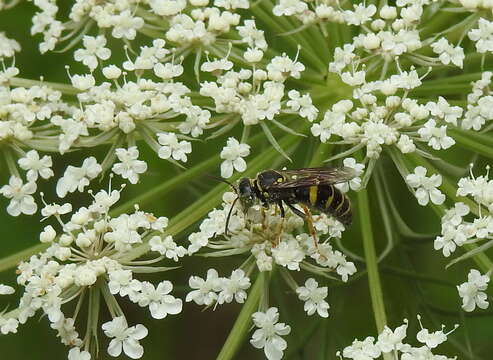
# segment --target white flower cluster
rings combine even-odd
[[[0,138],[6,149],[2,152],[12,174],[16,174],[14,156],[21,154],[27,158],[23,165],[19,164],[22,169],[28,170],[40,159],[35,159],[33,154],[27,156],[23,148],[27,148],[42,151],[57,151],[56,141],[58,135],[57,127],[52,120],[59,112],[69,112],[74,109],[62,101],[62,93],[44,85],[35,85],[28,88],[22,87],[13,88],[9,84],[10,79],[19,73],[17,67],[3,67],[0,71],[0,112],[2,116],[0,123]],[[46,179],[46,174],[39,174]],[[35,180],[35,175],[33,178],[27,180]],[[12,151],[4,151],[8,149]]]
[[[226,219],[236,195],[227,191],[223,197],[223,209],[213,209],[200,225],[200,231],[189,235],[190,246],[188,250],[191,255],[203,247],[213,248],[216,256],[226,256],[249,252],[255,259],[259,271],[271,271],[275,263],[289,270],[299,271],[302,267],[319,274],[335,271],[346,282],[349,276],[355,273],[356,269],[353,263],[346,260],[345,256],[339,251],[333,249],[329,239],[341,236],[344,226],[338,221],[324,214],[313,216],[313,224],[316,234],[312,235],[304,231],[304,220],[287,208],[284,221],[274,206],[269,209],[262,209],[258,204],[244,210],[238,204],[234,207],[229,224],[229,233],[225,234]],[[309,263],[310,258],[316,265]],[[322,242],[321,237],[326,237]]]
[[[112,64],[102,68],[103,76],[108,80],[97,84],[92,74],[78,75],[70,75],[72,83],[80,92],[76,95],[82,106],[69,117],[59,116],[53,120],[62,130],[59,146],[59,150],[62,154],[73,146],[95,146],[115,142],[120,149],[126,143],[128,149],[136,147],[136,138],[141,138],[163,159],[186,162],[188,154],[192,151],[190,141],[183,140],[189,135],[196,137],[201,135],[205,126],[209,121],[210,113],[193,104],[187,95],[190,91],[186,86],[172,80],[183,73],[183,66],[168,61],[170,50],[166,49],[164,39],[153,40],[152,46],[142,46],[135,59],[129,59],[123,63],[123,69]],[[108,160],[102,162],[109,166],[115,158],[115,153],[110,152],[106,155]],[[172,125],[169,120],[183,115],[183,120]],[[84,61],[95,60],[89,55],[80,55]],[[129,157],[130,153],[125,154],[120,150],[117,157]],[[151,72],[162,81],[151,80]],[[120,85],[119,80],[124,71],[126,76]],[[130,81],[130,73],[135,75],[136,81]],[[132,154],[134,161],[138,155],[133,149]],[[143,165],[134,165],[141,169]],[[144,78],[144,73],[149,76]]]
[[[214,81],[205,81],[200,84],[200,94],[213,99],[215,106],[215,112],[221,114],[237,115],[242,122],[246,126],[259,124],[262,120],[269,120],[276,125],[278,124],[276,117],[283,113],[296,114],[311,121],[317,117],[318,111],[313,105],[309,94],[302,94],[295,90],[291,90],[287,93],[289,100],[286,101],[286,87],[284,83],[290,78],[299,79],[302,72],[306,67],[296,59],[292,60],[285,54],[272,58],[266,66],[259,62],[267,45],[264,40],[265,47],[258,49],[259,57],[254,59],[250,58],[251,47],[245,51],[244,58],[253,69],[243,68],[238,70],[232,69],[233,63],[221,61],[229,66],[220,66],[218,61],[216,67],[207,62],[207,70],[218,78]],[[256,31],[249,22],[245,22],[244,32],[251,32]],[[250,35],[245,34],[246,42],[250,42],[252,46],[256,46],[258,39],[249,40]]]
[[[485,176],[474,176],[471,163],[470,177],[461,178],[458,183],[457,196],[472,197],[478,208],[474,209],[462,202],[456,202],[453,207],[447,210],[441,220],[441,235],[436,237],[434,244],[435,250],[441,250],[444,256],[448,257],[456,251],[457,247],[461,247],[467,244],[473,244],[484,242],[481,247],[485,249],[490,247],[493,243],[493,218],[491,214],[493,210],[493,180],[489,180],[489,165]],[[477,306],[482,309],[486,309],[489,305],[485,291],[490,279],[491,271],[484,275],[480,274],[479,270],[471,269],[468,275],[468,281],[456,287],[463,302],[462,307],[465,311],[473,311]],[[464,256],[474,254],[474,250],[470,250]]]
[[[247,144],[241,144],[234,138],[230,137],[227,142],[227,145],[221,150],[220,157],[224,160],[221,165],[221,177],[228,178],[232,176],[234,170],[241,172],[245,171],[247,167],[246,160],[242,159],[250,154],[250,146]]]
[[[464,117],[461,123],[461,127],[466,130],[473,130],[478,131],[482,129],[485,124],[493,119],[493,96],[490,95],[490,87],[491,79],[493,74],[489,70],[481,73],[481,79],[472,83],[472,91],[467,97],[467,109],[464,115]]]
[[[418,27],[421,23],[421,19],[424,10],[424,6],[429,4],[428,0],[412,1],[397,1],[395,6],[385,5],[379,8],[372,4],[348,2],[344,4],[333,2],[318,2],[298,0],[282,0],[272,9],[275,16],[295,16],[306,25],[322,22],[331,22],[349,25],[360,26],[361,33],[353,38],[353,47],[361,52],[360,58],[377,56],[387,64],[383,66],[383,75],[387,70],[387,66],[390,61],[397,61],[398,57],[408,55],[408,59],[418,64],[436,65],[440,63],[447,65],[451,63],[462,68],[464,57],[464,50],[459,46],[454,47],[443,37],[436,41],[432,39],[421,40]],[[421,55],[415,52],[428,44],[439,57],[435,59]]]
[[[442,182],[442,178],[440,174],[435,174],[429,177],[426,177],[427,169],[421,166],[419,166],[414,169],[414,173],[407,175],[406,179],[406,183],[411,187],[415,189],[415,195],[417,199],[419,204],[423,206],[427,205],[430,201],[434,204],[441,205],[445,200],[445,196],[438,188]]]
[[[120,192],[115,190],[97,192],[91,205],[73,211],[70,204],[59,205],[55,204],[47,205],[41,211],[45,218],[53,217],[59,224],[62,230],[58,233],[51,224],[46,226],[40,236],[40,241],[50,245],[46,250],[19,264],[17,283],[25,289],[17,309],[0,315],[0,328],[3,334],[17,331],[18,323],[23,324],[38,311],[47,315],[53,329],[57,330],[62,343],[71,347],[68,359],[90,359],[88,350],[95,346],[91,339],[97,338],[96,330],[99,322],[99,297],[104,300],[114,320],[102,325],[106,335],[113,338],[108,348],[108,353],[112,356],[118,356],[123,351],[132,358],[140,358],[144,351],[138,341],[147,335],[147,329],[141,325],[128,327],[122,310],[114,295],[125,297],[142,307],[148,307],[153,318],[161,319],[170,314],[179,314],[182,309],[182,301],[171,295],[173,285],[168,281],[163,281],[156,286],[149,282],[135,279],[133,274],[163,271],[167,268],[148,266],[165,257],[134,262],[131,253],[137,246],[148,242],[151,237],[155,245],[157,238],[162,238],[168,221],[165,217],[156,218],[151,214],[136,209],[134,213],[110,217],[109,210],[120,198]],[[88,294],[91,300],[88,311],[93,313],[87,326],[91,335],[81,340],[75,327],[75,320],[80,309],[84,298]],[[62,306],[79,298],[74,315],[69,318]],[[166,239],[167,247],[176,247],[169,235]],[[4,294],[11,292],[9,287],[0,287],[0,292]],[[62,216],[73,213],[68,221],[63,221]]]
[[[312,315],[316,312],[322,317],[326,318],[329,314],[328,315],[329,304],[325,300],[328,294],[328,287],[319,287],[317,282],[314,278],[310,278],[306,280],[305,285],[297,288],[296,292],[298,295],[299,299],[305,302],[304,309],[308,315]]]
[[[11,199],[6,211],[12,216],[17,216],[21,214],[32,215],[37,211],[37,205],[33,196],[37,189],[37,183],[38,177],[45,179],[51,178],[54,174],[52,168],[52,161],[51,156],[46,155],[41,158],[36,150],[31,150],[18,160],[18,164],[21,169],[27,171],[26,176],[28,182],[24,184],[20,177],[14,175],[10,177],[8,185],[5,185],[0,188],[0,193],[7,198]],[[17,174],[17,169],[13,167],[12,172]]]
[[[376,12],[376,8],[374,4],[366,6],[364,3],[357,4],[349,3],[351,9],[342,9],[340,5],[329,2],[315,3],[310,1],[298,0],[280,0],[278,4],[272,9],[275,16],[294,16],[299,20],[305,24],[315,23],[320,21],[325,22],[345,23],[349,25],[361,25],[367,23]]]
[[[329,66],[329,71],[337,75],[339,79],[330,79],[347,100],[342,100],[334,104],[324,115],[322,120],[312,126],[311,132],[323,142],[332,141],[333,134],[340,138],[340,143],[353,146],[345,154],[347,155],[365,146],[369,158],[378,158],[384,145],[394,145],[404,154],[423,150],[419,143],[424,143],[435,150],[449,149],[456,142],[447,133],[447,129],[462,120],[463,108],[451,105],[444,97],[423,104],[407,95],[422,85],[422,79],[429,73],[419,74],[412,64],[429,67],[452,64],[462,68],[464,57],[463,49],[459,46],[452,46],[445,37],[421,39],[420,32],[421,18],[427,1],[398,1],[395,6],[384,5],[378,10],[374,5],[356,4],[350,2],[345,5],[296,0],[282,0],[273,9],[275,15],[296,16],[306,24],[314,22],[325,21],[361,26],[361,33],[354,37],[351,42],[335,49],[333,59]],[[424,47],[430,47],[438,58],[421,55],[417,52]],[[393,75],[387,75],[391,68]]]
[[[241,17],[235,13],[235,9],[245,9],[249,7],[249,2],[245,0],[214,0],[214,6],[207,6],[210,1],[192,1],[189,7],[186,0],[150,0],[143,3],[135,0],[124,2],[113,0],[102,3],[77,0],[69,10],[68,18],[66,22],[60,19],[58,7],[55,0],[39,0],[34,3],[41,10],[33,17],[32,34],[43,34],[43,40],[40,44],[40,51],[44,53],[55,49],[58,44],[69,39],[76,33],[88,33],[93,25],[103,31],[108,30],[112,37],[126,41],[135,39],[137,32],[150,36],[148,32],[158,24],[170,23],[164,34],[166,39],[175,43],[183,52],[188,48],[195,45],[210,46],[216,43],[219,38],[229,32],[231,28],[239,23]],[[96,56],[102,59],[108,55],[103,51],[95,51],[104,43],[99,36],[93,40],[83,39],[87,50]],[[92,66],[95,62],[87,60],[87,64]],[[84,55],[79,53],[76,58]]]
[[[231,303],[234,299],[237,303],[244,303],[247,297],[246,291],[251,285],[250,280],[242,269],[237,269],[232,272],[230,278],[222,277],[218,277],[218,272],[214,269],[209,269],[207,272],[207,278],[203,279],[197,276],[191,276],[189,280],[189,285],[192,291],[187,294],[186,299],[187,302],[194,301],[196,304],[209,306],[215,304]]]
[[[0,60],[3,60],[5,58],[10,58],[14,57],[15,53],[20,51],[22,49],[21,48],[20,44],[16,41],[7,37],[4,32],[0,32],[0,45],[1,43],[0,52]]]
[[[279,313],[277,307],[271,307],[264,312],[260,311],[252,314],[252,317],[254,324],[258,329],[253,333],[250,343],[256,348],[263,349],[265,355],[268,360],[279,360],[283,357],[283,352],[287,347],[287,342],[281,337],[289,334],[291,330],[291,326],[278,322],[279,318]]]
[[[441,330],[431,332],[422,326],[421,321],[421,317],[418,315],[421,330],[416,334],[417,341],[423,345],[416,347],[404,342],[407,336],[408,320],[404,318],[404,324],[398,327],[393,330],[386,325],[383,330],[378,336],[378,340],[370,336],[361,341],[356,339],[353,344],[343,349],[342,356],[338,351],[338,357],[357,360],[365,360],[378,359],[385,354],[391,354],[402,360],[432,359],[449,360],[457,359],[456,357],[451,358],[441,355],[437,355],[433,354],[435,348],[446,341],[449,334],[455,330],[458,326],[457,324],[450,332],[444,332],[444,324]]]
[[[487,294],[485,292],[487,288],[488,284],[490,280],[490,272],[482,276],[479,270],[471,269],[468,274],[468,281],[456,287],[457,288],[459,295],[462,299],[462,307],[465,311],[469,312],[473,311],[477,307],[481,309],[486,309],[489,305]]]
[[[447,210],[441,220],[441,235],[435,239],[434,246],[436,250],[442,250],[443,255],[447,257],[456,250],[457,246],[485,241],[488,244],[493,242],[493,218],[491,214],[493,210],[493,180],[488,180],[488,175],[475,177],[471,171],[470,177],[461,178],[458,183],[457,195],[466,197],[471,196],[477,204],[479,211],[472,209],[467,205],[461,202],[454,203],[454,207]],[[478,216],[470,220],[465,218],[472,211]],[[480,211],[483,207],[487,210]]]
[[[333,105],[324,115],[323,120],[311,126],[311,132],[323,142],[329,141],[333,135],[340,137],[344,143],[353,146],[346,154],[356,151],[362,147],[366,147],[366,155],[370,158],[378,158],[384,145],[395,145],[403,154],[415,152],[420,143],[424,143],[436,150],[447,149],[456,143],[454,139],[447,135],[447,127],[461,116],[463,110],[459,107],[450,106],[444,98],[440,97],[438,101],[425,104],[420,104],[415,100],[406,97],[407,90],[412,89],[420,85],[421,81],[414,69],[408,73],[404,72],[399,75],[392,75],[390,79],[382,81],[367,82],[363,79],[361,84],[354,89],[354,100],[342,100]],[[399,89],[405,91],[402,96],[394,95]],[[386,95],[385,101],[380,103],[380,93]],[[418,131],[414,130],[419,127]]]
[[[484,54],[488,52],[493,52],[493,22],[489,21],[481,16],[478,21],[478,28],[472,29],[468,32],[468,36],[475,44],[476,48],[478,52]]]

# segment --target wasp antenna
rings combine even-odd
[[[229,235],[228,234],[228,228],[230,219],[232,212],[233,209],[236,203],[239,198],[239,196],[235,198],[231,206],[230,211],[229,211],[226,219],[225,230],[225,236]]]
[[[238,191],[234,184],[222,178],[214,176],[215,175],[207,174],[206,172],[205,176],[216,181],[222,182],[228,184],[234,191],[238,196]]]

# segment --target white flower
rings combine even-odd
[[[407,319],[404,319],[404,324],[398,327],[393,331],[386,325],[383,330],[379,335],[377,340],[376,345],[383,353],[387,353],[399,348],[402,346],[402,342],[406,336],[407,326],[408,328]]]
[[[181,12],[186,6],[187,1],[183,0],[150,0],[149,3],[153,12],[159,15],[164,16],[170,16],[175,15]]]
[[[35,182],[38,178],[38,175],[45,179],[51,178],[54,174],[51,168],[52,166],[52,160],[50,156],[45,155],[40,159],[38,152],[35,150],[30,150],[23,157],[18,160],[18,164],[22,169],[27,171],[26,178],[29,181]]]
[[[47,225],[40,234],[39,239],[40,237],[40,242],[44,243],[48,243],[52,242],[55,238],[56,236],[56,232],[52,226],[51,225]]]
[[[49,218],[47,217],[53,216],[57,217],[71,212],[72,210],[72,206],[70,203],[66,203],[62,205],[56,204],[52,203],[54,204],[46,204],[44,208],[41,209],[41,213],[44,218]]]
[[[133,17],[133,12],[127,9],[117,15],[112,16],[113,29],[112,32],[112,36],[116,38],[125,38],[129,40],[133,40],[136,35],[136,30],[140,29],[144,24],[144,20],[139,17]]]
[[[248,9],[249,7],[249,1],[247,0],[214,0],[214,5],[218,7],[222,7],[228,9],[238,9],[236,8]]]
[[[430,332],[429,330],[424,328],[421,322],[421,316],[418,314],[417,316],[421,329],[416,336],[417,340],[426,345],[429,350],[433,349],[439,345],[447,340],[447,336],[458,328],[458,324],[456,324],[452,330],[446,333],[444,331],[446,325],[442,325],[442,329],[434,332]]]
[[[89,265],[83,265],[79,267],[78,268],[74,275],[74,283],[79,286],[89,286],[95,284],[97,280],[97,274],[96,270]]]
[[[350,189],[355,190],[359,190],[361,186],[361,176],[366,165],[359,163],[357,163],[355,159],[350,157],[351,158],[344,158],[343,163],[344,167],[354,170],[354,177],[347,182],[338,184],[335,186],[342,191],[346,192]]]
[[[466,311],[470,312],[474,310],[477,305],[480,309],[485,309],[489,306],[489,302],[487,300],[487,294],[484,292],[487,288],[490,279],[488,274],[486,275],[481,275],[479,271],[474,269],[471,269],[468,275],[468,281],[464,283],[457,287],[459,294],[463,301],[462,308]]]
[[[324,118],[320,123],[312,125],[311,129],[311,133],[315,136],[320,136],[320,141],[324,143],[327,142],[334,133],[337,134],[342,128],[345,124],[345,116],[346,116],[344,112],[332,111],[328,110],[324,115]]]
[[[138,303],[141,306],[148,306],[152,317],[156,319],[163,319],[169,314],[174,315],[180,313],[182,310],[182,300],[175,297],[169,294],[174,287],[170,281],[162,281],[156,288],[152,283],[146,282],[142,282],[142,288]]]
[[[305,118],[311,122],[315,120],[318,114],[318,109],[312,104],[312,100],[309,94],[305,94],[301,96],[301,94],[296,90],[291,90],[288,92],[288,96],[290,99],[287,103],[291,110],[299,113],[299,115]]]
[[[493,22],[489,21],[482,17],[480,17],[478,21],[478,29],[473,29],[468,32],[468,36],[471,40],[475,42],[476,48],[479,53],[493,52]]]
[[[307,5],[304,1],[298,0],[280,0],[278,5],[274,6],[273,11],[274,16],[291,16],[296,14],[300,14],[309,9]]]
[[[116,66],[114,65],[110,65],[103,68],[102,71],[103,74],[106,78],[111,80],[118,79],[122,73],[122,70]]]
[[[188,255],[191,255],[199,250],[203,247],[208,245],[209,240],[209,236],[208,236],[202,232],[197,232],[189,235],[188,239],[191,243],[187,249]]]
[[[457,120],[461,118],[463,111],[461,107],[455,106],[450,106],[449,104],[443,97],[439,96],[438,102],[430,102],[426,104],[427,109],[430,111],[431,115],[436,116],[448,123],[455,125],[457,125]]]
[[[246,170],[247,166],[246,161],[242,158],[250,155],[250,146],[247,144],[240,144],[235,138],[231,137],[227,140],[227,145],[223,148],[219,156],[226,161],[221,162],[221,175],[223,178],[227,178],[231,177],[233,173],[233,169],[242,172]]]
[[[301,75],[301,72],[305,70],[305,66],[300,62],[291,60],[285,53],[281,56],[277,56],[273,58],[266,68],[268,75],[269,80],[278,81],[282,82],[289,76],[294,78],[299,79]]]
[[[447,149],[455,144],[455,140],[446,134],[447,126],[445,125],[437,128],[435,119],[431,119],[425,123],[424,126],[419,129],[418,132],[422,140],[428,142],[429,147],[430,145],[434,150]]]
[[[182,257],[187,254],[187,250],[182,246],[178,246],[173,240],[172,236],[169,235],[164,238],[160,236],[154,236],[149,240],[149,244],[152,251],[158,252],[162,255],[164,255],[168,258],[178,262],[178,257]]]
[[[445,200],[445,196],[437,187],[441,186],[442,180],[441,175],[435,174],[429,177],[426,177],[427,170],[423,166],[419,166],[414,169],[414,174],[408,174],[405,180],[408,185],[416,189],[415,195],[417,199],[419,204],[423,206],[427,205],[430,200],[433,203],[438,205],[442,204]]]
[[[380,356],[381,352],[380,348],[374,344],[374,337],[368,337],[362,341],[355,339],[351,346],[344,348],[343,352],[343,356],[351,359],[358,360],[370,360],[378,358]]]
[[[282,266],[286,267],[290,270],[300,270],[299,263],[304,259],[305,255],[297,241],[293,239],[289,241],[282,241],[279,245],[272,249],[272,255],[276,263]]]
[[[165,64],[161,63],[157,63],[154,67],[153,69],[155,74],[159,77],[164,80],[168,80],[179,76],[183,73],[184,70],[182,65],[180,64],[165,63]]]
[[[103,35],[99,35],[95,37],[84,35],[83,40],[84,49],[79,49],[74,52],[74,58],[76,61],[80,61],[85,65],[92,71],[97,67],[98,63],[98,58],[102,60],[107,60],[111,55],[111,50],[105,47],[106,43],[106,39]]]
[[[187,141],[183,141],[179,142],[176,134],[172,133],[158,133],[158,141],[162,146],[158,152],[158,156],[163,159],[167,159],[172,158],[179,161],[186,162],[187,160],[187,154],[192,153],[191,143]]]
[[[221,59],[212,61],[207,61],[203,63],[202,64],[200,68],[201,71],[210,72],[220,73],[221,71],[225,71],[229,70],[233,67],[233,63],[225,58]]]
[[[18,320],[14,318],[10,318],[4,319],[0,314],[0,333],[4,335],[11,333],[17,333],[17,329],[19,324]]]
[[[439,59],[443,64],[447,65],[451,63],[461,68],[462,68],[465,55],[464,56],[464,51],[460,46],[454,47],[444,38],[439,38],[441,39],[431,44],[431,46],[434,52],[439,55]]]
[[[447,337],[444,333],[443,331],[436,331],[431,333],[426,329],[421,329],[417,334],[416,336],[417,340],[425,344],[426,344],[427,347],[431,349],[436,347],[440,344],[446,341]]]
[[[0,295],[7,295],[14,294],[15,291],[14,288],[3,284],[0,284]]]
[[[402,153],[411,153],[415,151],[416,147],[413,141],[408,135],[402,134],[401,134],[399,138],[399,140],[396,145]]]
[[[354,11],[348,10],[344,11],[344,17],[348,25],[360,25],[370,20],[372,16],[376,13],[377,8],[372,4],[366,7],[363,2],[362,4],[358,4],[354,6]]]
[[[251,286],[250,280],[245,274],[243,270],[237,269],[232,272],[230,278],[223,278],[221,281],[221,290],[218,296],[217,304],[230,303],[234,298],[237,303],[243,303],[247,297],[246,290]]]
[[[434,242],[434,249],[439,250],[441,249],[444,256],[447,257],[456,250],[456,247],[464,244],[468,237],[467,232],[467,228],[464,226],[455,227],[448,224],[442,224],[442,236],[437,236]]]
[[[6,36],[5,36],[4,32],[0,32],[0,59],[4,57],[9,58],[14,56],[15,52],[19,52],[21,50],[21,46],[20,45],[17,41],[10,39]]]
[[[90,181],[96,177],[101,173],[102,169],[101,165],[98,164],[96,158],[92,157],[84,159],[82,166],[78,168],[71,165],[68,166],[63,176],[58,181],[56,187],[57,195],[62,198],[68,194],[77,190],[82,192],[87,185],[89,185]]]
[[[113,270],[115,271],[110,271],[109,274],[108,288],[112,294],[118,294],[122,297],[136,293],[134,291],[140,288],[135,289],[135,285],[132,282],[132,273],[130,270],[118,269]]]
[[[145,161],[138,160],[139,152],[136,146],[134,146],[127,149],[121,148],[117,148],[115,151],[116,155],[121,162],[113,164],[112,170],[115,174],[120,175],[123,179],[128,179],[130,183],[135,184],[139,181],[139,174],[143,174],[147,169],[147,165]]]
[[[76,347],[71,349],[70,350],[68,354],[68,360],[90,360],[91,358],[91,356],[89,352],[85,351],[81,351],[80,348]]]
[[[288,335],[291,330],[290,326],[283,323],[278,323],[279,316],[278,309],[274,307],[270,307],[266,312],[255,312],[252,316],[255,326],[259,328],[253,334],[250,342],[254,347],[259,349],[263,348],[266,356],[268,360],[278,360],[282,358],[283,352],[287,347],[287,342],[280,336]]]
[[[221,289],[221,281],[216,270],[214,269],[208,269],[207,274],[206,281],[197,276],[191,276],[189,280],[189,286],[193,289],[197,289],[188,293],[186,297],[186,302],[194,301],[197,305],[210,305],[216,301],[219,296],[215,292]]]
[[[72,85],[79,90],[84,91],[85,91],[93,87],[94,87],[96,82],[94,77],[90,74],[85,74],[87,75],[73,75],[71,78]]]
[[[7,208],[7,212],[12,216],[17,216],[21,214],[32,215],[37,211],[37,206],[32,195],[31,194],[35,193],[37,188],[36,183],[30,182],[23,184],[22,179],[12,175],[9,180],[9,184],[0,188],[0,193],[7,198],[11,200]]]
[[[138,359],[143,356],[144,350],[139,341],[147,336],[148,332],[147,328],[141,324],[138,324],[129,328],[126,320],[124,316],[114,318],[112,321],[107,322],[102,325],[102,329],[107,337],[113,338],[110,342],[107,350],[109,355],[115,357],[120,355],[122,351],[128,356],[133,359]]]
[[[328,287],[318,287],[318,284],[316,280],[312,278],[310,278],[305,282],[305,286],[298,287],[296,291],[300,300],[305,301],[304,309],[309,316],[315,313],[315,311],[322,317],[327,317],[330,315],[328,314],[329,304],[324,300],[327,296],[328,292]]]

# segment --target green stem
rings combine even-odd
[[[247,299],[240,312],[217,358],[217,360],[227,360],[234,359],[236,354],[243,343],[246,337],[251,324],[251,316],[257,309],[264,282],[264,277],[268,273],[260,273],[251,289]]]
[[[217,156],[214,157],[202,162],[195,166],[163,183],[132,199],[110,211],[110,216],[117,216],[130,210],[137,204],[141,207],[149,202],[154,201],[159,197],[161,197],[175,189],[177,186],[182,185],[186,182],[197,177],[197,175],[203,174],[206,170],[211,168],[222,160]]]
[[[490,159],[493,159],[493,140],[490,135],[483,134],[470,130],[469,131],[457,129],[451,129],[449,132],[452,137],[457,141],[458,145],[468,150],[471,150],[484,156]]]
[[[371,220],[371,216],[367,191],[368,190],[364,189],[358,192],[358,207],[361,230],[366,263],[368,274],[369,287],[373,311],[378,332],[382,331],[387,322],[380,279],[378,269],[378,263],[375,248]]]
[[[435,84],[429,85],[424,84],[418,88],[412,90],[410,94],[411,98],[413,96],[435,95],[438,94],[443,95],[462,94],[470,92],[471,88],[471,84],[447,84],[437,85]]]
[[[43,251],[50,245],[41,243],[35,245],[16,253],[6,257],[0,260],[0,272],[7,270],[16,266],[22,261],[26,260],[31,256],[38,253]]]
[[[81,92],[81,91],[72,86],[73,85],[51,82],[43,81],[14,77],[9,80],[10,86],[27,87],[25,88],[31,87],[36,85],[39,86],[47,86],[55,90],[58,90],[65,94],[70,95],[75,95]]]

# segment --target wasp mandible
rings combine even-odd
[[[238,196],[234,201],[226,219],[225,232],[227,236],[229,221],[235,204],[238,199],[245,211],[259,202],[265,207],[275,204],[279,206],[281,217],[284,218],[285,214],[284,204],[290,208],[294,213],[303,218],[308,218],[310,221],[309,226],[313,229],[308,208],[319,211],[332,216],[345,225],[350,225],[352,220],[351,204],[349,198],[337,188],[335,184],[349,181],[357,175],[354,169],[345,167],[305,168],[291,170],[266,170],[259,173],[254,179],[245,177],[240,179],[236,186],[228,182],[233,188]],[[303,206],[304,212],[295,207],[296,203]]]

